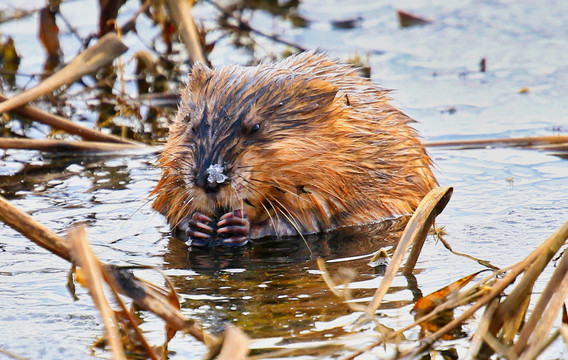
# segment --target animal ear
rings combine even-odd
[[[188,78],[189,83],[188,85],[191,92],[195,92],[198,89],[203,86],[207,79],[211,77],[214,71],[202,63],[195,63],[192,67],[192,71],[189,73]]]

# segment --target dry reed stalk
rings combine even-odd
[[[516,360],[515,356],[511,354],[510,347],[505,345],[490,332],[486,331],[487,332],[480,333],[484,341],[500,358],[512,360]],[[488,355],[481,357],[488,357]]]
[[[34,87],[28,90],[18,94],[4,102],[0,103],[0,114],[9,111],[36,99],[62,86],[73,82],[79,79],[84,75],[91,73],[110,63],[117,57],[124,53],[129,48],[120,41],[115,33],[109,33],[104,36],[94,45],[90,47],[80,54],[66,66]]]
[[[236,360],[245,359],[250,350],[249,349],[249,345],[250,341],[248,337],[240,328],[230,325],[228,325],[225,331],[225,336],[221,350],[218,355],[216,359],[219,360]]]
[[[28,358],[22,357],[16,354],[1,348],[0,349],[0,355],[4,355],[7,359],[20,360],[29,360]],[[0,21],[1,24],[3,22],[1,21]]]
[[[66,260],[71,262],[70,250],[68,242],[63,239],[49,229],[38,223],[25,213],[7,201],[4,197],[0,196],[0,220],[20,233],[36,244]]]
[[[139,146],[144,146],[144,144],[131,141],[109,134],[105,134],[97,130],[86,127],[59,116],[51,114],[28,105],[25,105],[11,110],[33,120],[50,126],[54,128],[62,130],[70,134],[78,135],[85,140],[97,141],[114,143],[135,144],[139,144]],[[8,98],[0,94],[0,102],[4,102],[8,100]]]
[[[219,343],[219,341],[215,336],[208,333],[192,320],[186,319],[179,310],[172,306],[164,295],[164,290],[154,285],[148,287],[147,282],[133,277],[133,280],[137,282],[135,287],[143,289],[145,296],[141,298],[137,296],[133,298],[134,302],[142,308],[152,312],[163,319],[168,325],[177,330],[181,330],[191,335],[208,346]],[[31,217],[12,205],[0,195],[0,219],[8,225],[38,245],[68,261],[73,262],[68,241],[67,241],[35,221]],[[120,293],[130,297],[127,290],[117,285]],[[106,282],[111,282],[115,279],[109,278],[105,278]]]
[[[62,140],[40,139],[5,138],[0,138],[0,149],[19,149],[36,150],[55,153],[64,152],[90,153],[111,152],[119,152],[137,150],[159,151],[156,148],[135,144],[115,143],[87,141],[72,141]]]
[[[530,148],[545,151],[555,152],[553,151],[560,152],[564,152],[568,151],[568,142],[565,143],[551,144],[536,145]]]
[[[434,333],[421,340],[421,345],[417,348],[403,354],[405,357],[412,358],[417,356],[431,346],[435,342],[447,333],[471,317],[474,313],[493,299],[501,295],[504,289],[514,282],[516,278],[540,257],[554,247],[562,245],[568,236],[568,221],[559,228],[548,238],[524,259],[511,267],[509,273],[495,283],[487,293],[479,299],[476,303],[466,310],[459,316],[444,326]]]
[[[114,312],[111,308],[104,294],[103,287],[103,275],[101,271],[101,265],[87,243],[85,230],[83,226],[79,226],[69,231],[68,234],[71,246],[71,253],[74,261],[81,269],[91,297],[95,305],[99,309],[105,327],[112,354],[114,359],[126,359],[119,330],[119,326]]]
[[[438,240],[442,243],[445,248],[455,255],[467,258],[476,262],[480,264],[481,265],[493,270],[498,270],[500,269],[496,266],[492,265],[489,261],[480,259],[472,256],[468,254],[463,253],[453,250],[452,246],[445,240],[441,234],[435,234],[435,235]]]
[[[499,299],[497,298],[491,301],[486,308],[485,311],[469,345],[468,352],[466,353],[465,360],[472,360],[477,358],[477,355],[483,344],[484,340],[483,334],[487,332],[492,318],[495,311],[499,303]]]
[[[507,330],[504,335],[504,341],[509,342],[513,340],[518,328],[512,328],[512,322],[520,326],[521,321],[523,320],[534,284],[552,258],[564,243],[568,235],[568,230],[565,232],[556,232],[547,239],[544,243],[535,250],[539,253],[533,262],[523,270],[524,274],[520,281],[506,298],[499,306],[495,313],[490,329],[491,333],[495,334],[505,326],[507,327],[502,330]]]
[[[405,331],[409,330],[422,323],[432,320],[445,311],[454,309],[459,306],[465,305],[470,303],[484,293],[482,289],[481,289],[476,292],[471,291],[464,296],[453,297],[446,302],[439,305],[430,312],[423,316],[417,319],[412,323],[401,328],[393,332],[387,336],[367,346],[365,349],[359,350],[341,359],[343,360],[353,360],[363,354],[384,343],[391,341],[397,337],[401,336]],[[480,283],[484,283],[483,279]]]
[[[513,347],[513,351],[522,358],[526,357],[530,357],[535,354],[534,349],[539,347],[547,338],[550,333],[554,320],[560,312],[565,300],[568,295],[568,256],[565,252],[553,273],[544,290],[538,300],[530,316],[523,327],[517,341]]]
[[[417,260],[421,248],[431,226],[435,218],[444,208],[447,204],[453,191],[453,187],[439,187],[430,191],[423,199],[407,224],[390,262],[386,269],[381,282],[367,308],[367,313],[372,316],[380,304],[396,274],[410,246],[414,245],[411,253],[404,268],[403,273],[411,273]]]
[[[199,34],[192,15],[191,9],[192,5],[190,1],[184,0],[166,0],[166,4],[169,10],[169,12],[176,25],[178,33],[179,33],[186,48],[191,63],[200,62],[206,65],[209,64],[203,53],[203,49],[201,43]]]

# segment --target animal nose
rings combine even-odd
[[[214,164],[209,166],[200,179],[200,185],[205,189],[206,193],[213,194],[217,193],[220,187],[228,178],[224,173],[224,167],[218,164]]]

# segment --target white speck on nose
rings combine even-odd
[[[224,167],[218,164],[213,164],[215,165],[210,165],[206,171],[208,175],[207,181],[211,184],[217,183],[220,184],[226,181],[228,178],[227,176],[223,174],[224,168]]]

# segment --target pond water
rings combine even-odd
[[[171,277],[181,297],[183,315],[200,320],[206,329],[216,334],[230,321],[242,328],[253,338],[269,338],[263,344],[277,344],[280,337],[294,337],[298,342],[340,337],[349,331],[345,325],[357,317],[328,291],[317,270],[316,256],[326,257],[331,274],[346,266],[355,270],[353,296],[368,301],[381,278],[380,271],[366,265],[372,252],[395,241],[397,224],[393,224],[379,236],[360,234],[336,234],[325,238],[261,243],[237,253],[189,252],[183,242],[171,237],[165,220],[151,209],[147,197],[160,176],[153,154],[106,158],[53,158],[32,151],[0,151],[0,193],[44,225],[63,235],[72,224],[85,223],[90,241],[98,257],[106,263],[155,265]],[[419,121],[416,126],[426,141],[545,135],[568,133],[568,2],[500,1],[374,1],[351,3],[343,1],[304,1],[292,11],[309,23],[294,28],[290,19],[259,10],[249,17],[253,27],[276,33],[307,48],[319,47],[342,59],[357,54],[368,62],[374,82],[391,89],[395,104]],[[445,227],[446,239],[455,250],[489,261],[500,268],[518,262],[568,219],[568,155],[507,148],[460,150],[430,148],[440,185],[454,186],[454,196],[436,223]],[[32,359],[88,358],[91,344],[102,334],[99,317],[86,290],[78,289],[79,301],[73,301],[65,286],[69,264],[39,248],[5,225],[0,225],[0,349]],[[463,276],[482,269],[478,263],[449,253],[439,242],[429,236],[420,257],[414,278],[397,277],[379,312],[384,325],[397,328],[413,320],[409,310],[418,296],[438,289]],[[14,36],[23,60],[19,71],[41,72],[43,57],[37,56],[36,16],[26,19],[1,25],[0,33]],[[72,1],[61,6],[63,13],[81,16],[79,32],[86,34],[96,29],[95,1]],[[249,62],[250,54],[221,39],[210,56],[213,65]],[[205,348],[191,337],[178,335],[171,343],[172,359],[196,358],[205,354]],[[430,25],[400,29],[395,10],[406,10],[432,20]],[[143,328],[155,343],[162,342],[163,322],[143,313]],[[215,11],[208,3],[198,3],[193,11],[198,22],[213,23]],[[565,346],[559,341],[542,358],[568,358]],[[66,54],[74,54],[78,46],[60,25]],[[443,344],[465,354],[468,337]],[[162,285],[163,281],[156,272],[140,271],[138,275]],[[119,18],[128,19],[139,5],[130,1]],[[43,138],[46,127],[28,129],[27,135]],[[548,269],[536,289],[538,294],[553,269]],[[332,24],[354,22],[354,28],[342,29]],[[467,323],[462,330],[469,335],[476,323]],[[259,39],[268,53],[274,44]],[[480,72],[480,59],[486,60],[486,72]],[[416,340],[418,332],[410,331],[405,336]],[[127,57],[141,45],[133,42]],[[372,340],[361,336],[361,343]]]

